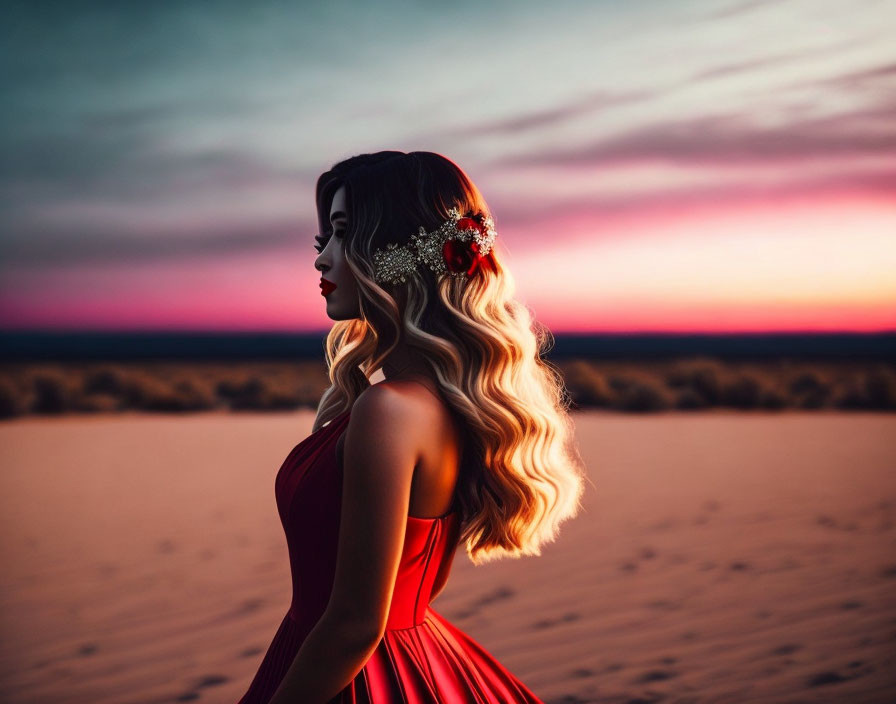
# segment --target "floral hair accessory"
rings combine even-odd
[[[408,245],[399,247],[396,243],[390,243],[383,249],[377,249],[373,255],[376,280],[381,283],[388,282],[395,284],[402,282],[422,263],[426,265],[437,275],[446,274],[465,278],[474,275],[482,266],[490,253],[497,235],[492,218],[479,215],[463,217],[458,208],[452,207],[449,211],[449,219],[434,231],[428,233],[421,226]]]

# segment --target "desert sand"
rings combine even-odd
[[[584,410],[575,414],[579,442],[590,473],[582,511],[539,556],[474,567],[460,548],[450,581],[432,607],[474,637],[546,702],[896,702],[896,417],[891,414],[819,412],[707,412],[638,416]],[[290,602],[290,579],[286,545],[274,502],[273,479],[288,451],[311,431],[312,413],[301,411],[264,414],[214,412],[183,416],[142,414],[21,418],[0,424],[2,472],[2,660],[0,689],[9,704],[142,704],[199,700],[232,704],[244,693]]]

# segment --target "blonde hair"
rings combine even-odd
[[[383,152],[357,156],[337,164],[317,180],[318,219],[323,232],[329,228],[329,210],[335,190],[345,186],[348,229],[344,236],[346,260],[358,283],[360,318],[336,322],[326,338],[325,353],[331,385],[320,399],[314,430],[350,408],[355,398],[371,385],[369,379],[400,340],[426,361],[445,401],[463,422],[468,435],[456,497],[462,520],[460,539],[474,565],[509,556],[540,555],[542,543],[555,540],[561,523],[579,513],[585,478],[584,465],[576,445],[568,395],[559,370],[541,356],[554,343],[551,333],[537,323],[527,307],[514,299],[515,281],[501,263],[500,234],[492,254],[492,265],[466,281],[445,274],[439,281],[424,264],[401,284],[378,284],[373,277],[372,252],[390,242],[406,244],[421,224],[430,232],[446,220],[452,204],[466,212],[491,214],[480,192],[459,167],[445,157],[431,152]]]

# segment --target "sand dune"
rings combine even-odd
[[[539,557],[475,567],[459,552],[449,584],[433,606],[491,651],[546,702],[896,702],[896,421],[891,415],[824,413],[745,414],[720,412],[641,417],[590,411],[575,416],[590,479],[584,510]],[[0,682],[5,702],[120,704],[188,701],[235,702],[247,687],[290,601],[287,550],[274,503],[273,478],[287,452],[310,431],[312,414],[305,410],[264,415],[217,412],[186,417],[139,414],[17,419],[0,425],[3,510],[2,636]]]

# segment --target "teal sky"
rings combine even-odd
[[[896,3],[865,0],[735,2],[508,2],[146,3],[5,3],[0,34],[4,102],[0,183],[0,326],[9,329],[323,329],[329,326],[314,269],[314,183],[319,173],[346,156],[384,149],[437,151],[459,164],[480,187],[494,212],[501,247],[522,297],[548,326],[561,330],[875,330],[896,328],[896,102]]]

